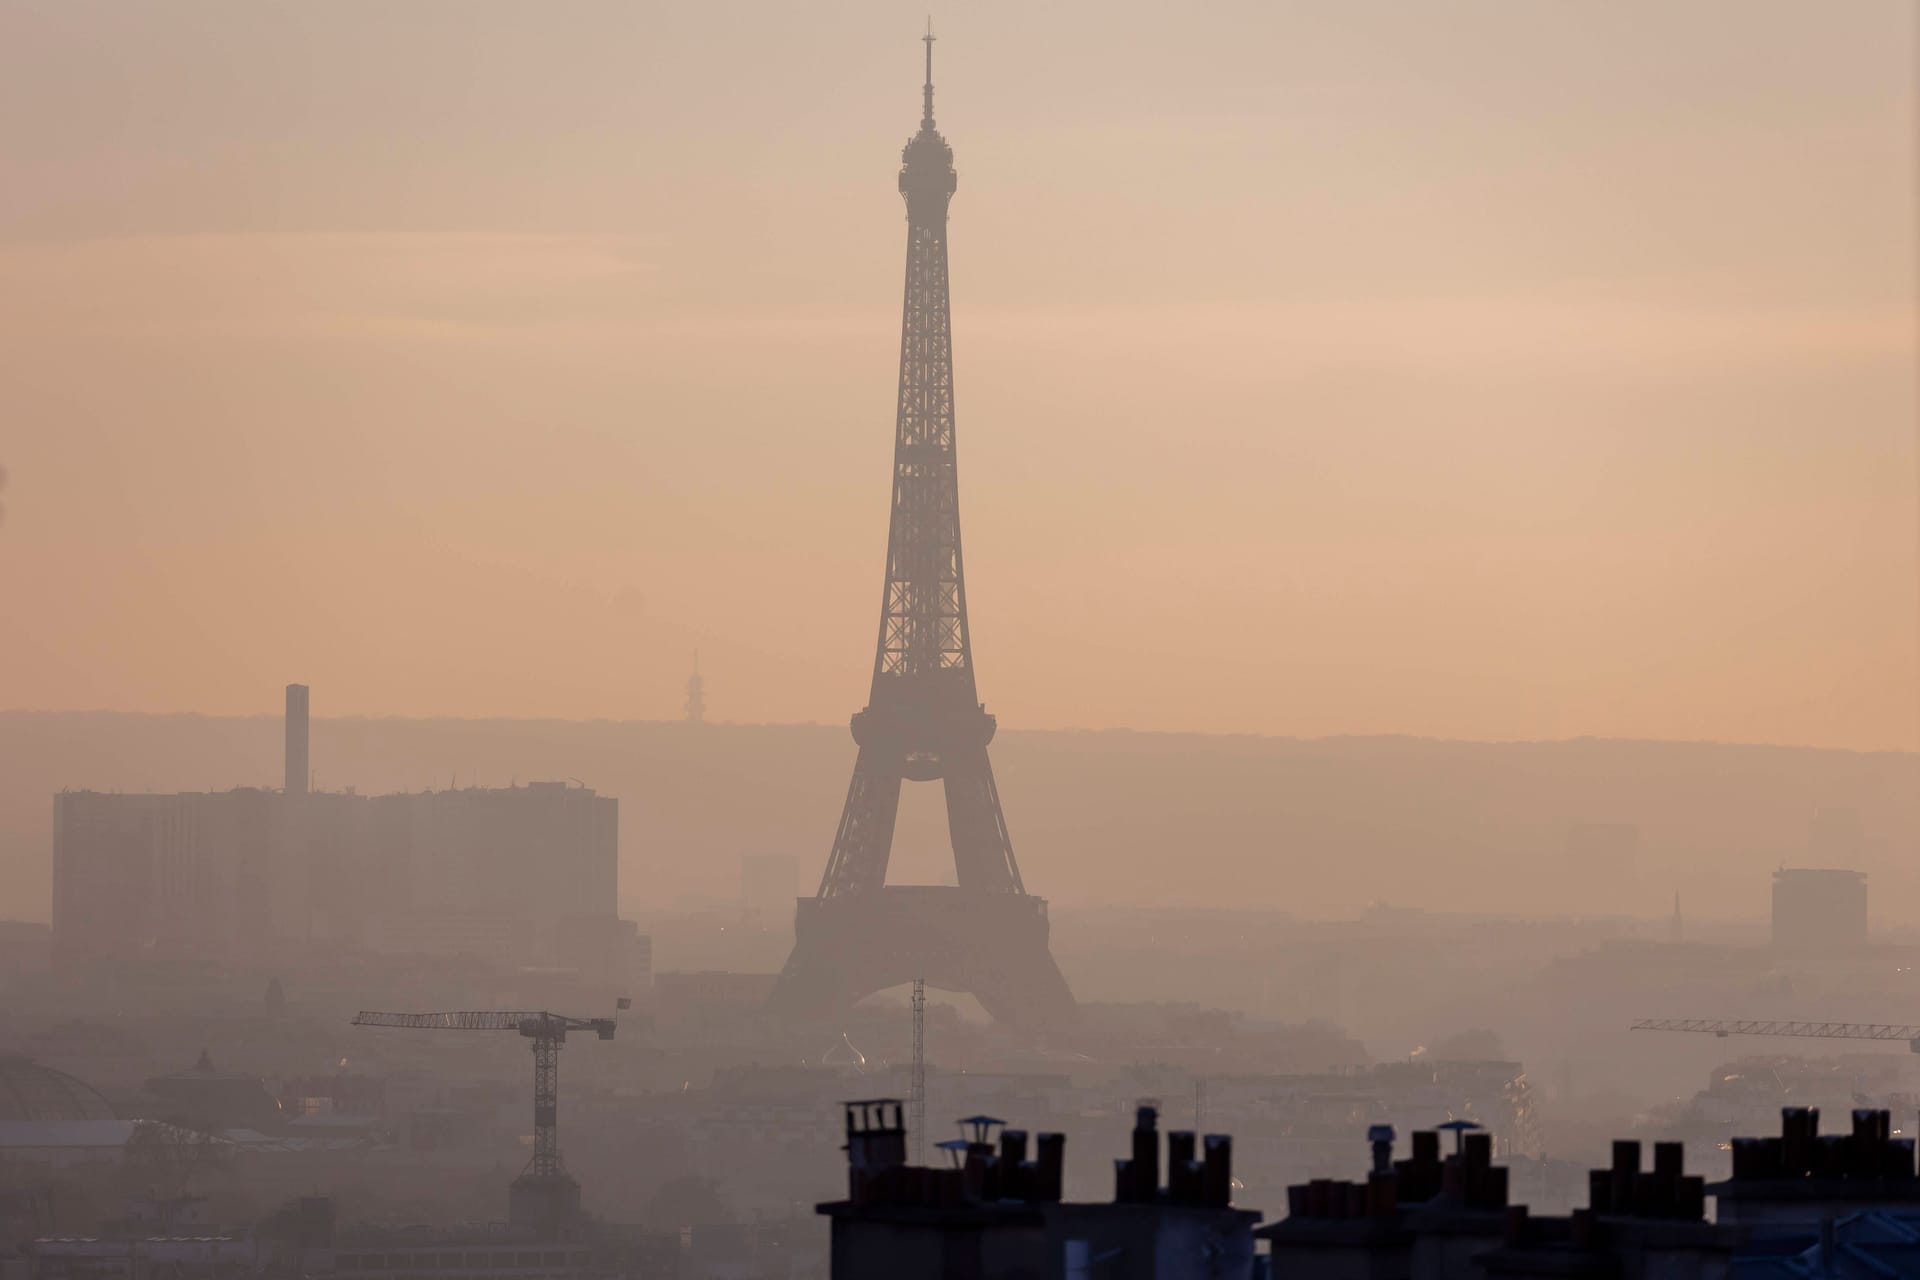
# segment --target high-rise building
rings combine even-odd
[[[227,792],[140,794],[64,791],[54,799],[53,950],[64,967],[121,964],[137,958],[257,956],[289,940],[326,939],[393,952],[471,953],[588,970],[609,977],[640,977],[649,966],[645,940],[618,916],[618,800],[562,782],[384,795],[308,791],[307,689],[293,684],[287,690],[285,791],[241,787]]]
[[[1867,889],[1865,873],[1836,869],[1783,868],[1774,872],[1772,886],[1772,944],[1778,948],[1810,952],[1833,952],[1863,946],[1867,936]]]

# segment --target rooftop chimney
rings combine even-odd
[[[1157,1107],[1143,1101],[1136,1109],[1136,1125],[1132,1135],[1131,1175],[1135,1201],[1150,1202],[1157,1197],[1159,1189],[1159,1134],[1157,1128]]]
[[[1064,1135],[1055,1132],[1039,1134],[1037,1140],[1037,1183],[1033,1199],[1048,1202],[1060,1202],[1063,1193]]]
[[[847,1102],[845,1106],[849,1185],[849,1199],[857,1203],[865,1203],[884,1198],[890,1180],[895,1180],[906,1163],[906,1133],[901,1102],[895,1098]]]
[[[286,686],[284,727],[285,735],[284,760],[285,773],[284,792],[288,797],[307,795],[309,774],[309,687],[302,684],[290,684]]]
[[[1395,1132],[1392,1126],[1387,1124],[1377,1124],[1369,1127],[1367,1137],[1372,1153],[1372,1172],[1376,1174],[1391,1174],[1393,1170],[1392,1154],[1395,1138]]]
[[[1203,1138],[1203,1194],[1206,1203],[1218,1207],[1227,1207],[1231,1202],[1232,1172],[1232,1138],[1227,1134],[1209,1134]]]

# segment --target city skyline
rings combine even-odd
[[[1568,1280],[1920,1280],[1920,1022],[1920,185],[1920,9],[1913,0],[1621,0],[979,4],[931,17],[879,0],[824,7],[414,0],[405,5],[15,0],[0,24],[0,600],[0,1280]]]

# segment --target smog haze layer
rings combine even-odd
[[[987,704],[1008,726],[1512,739],[1592,735],[1906,750],[1915,744],[1913,6],[1901,3],[1221,4],[1196,13],[1127,0],[1095,7],[980,4],[937,17],[939,123],[960,155],[952,228],[959,433],[974,640]],[[9,478],[0,537],[0,707],[265,714],[287,679],[312,682],[324,714],[672,719],[696,648],[716,718],[840,723],[865,697],[886,520],[904,223],[891,172],[919,108],[918,10],[877,3],[742,10],[690,4],[127,5],[67,0],[0,9],[0,137],[12,176],[0,210],[0,450]]]

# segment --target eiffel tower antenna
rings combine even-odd
[[[933,126],[931,61],[934,36],[928,23],[922,125],[904,146],[897,184],[909,216],[891,490],[892,498],[879,626],[868,703],[850,722],[858,750],[841,817],[817,894],[797,906],[794,948],[772,995],[773,1004],[791,1014],[824,1017],[918,972],[945,990],[969,991],[996,1018],[1035,1027],[1055,1024],[1075,1011],[1074,999],[1049,951],[1046,902],[1026,893],[987,754],[997,723],[977,697],[960,528],[948,259],[948,207],[957,186],[952,149]],[[937,782],[943,786],[957,883],[951,886],[888,886],[887,871],[903,784]]]
[[[924,1021],[926,1003],[924,978],[915,977],[913,985],[912,1004],[912,1067],[910,1109],[915,1164],[924,1164],[924,1145],[926,1098]]]
[[[923,114],[921,126],[924,131],[934,130],[932,58],[935,39],[930,14],[927,19],[926,32],[922,39],[925,46],[925,80],[923,88]]]

